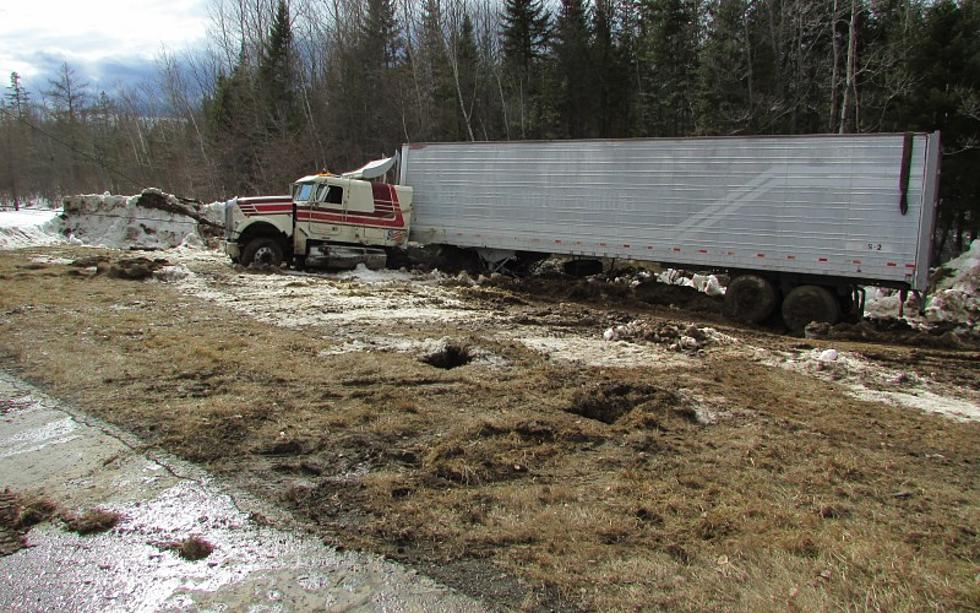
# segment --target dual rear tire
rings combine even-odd
[[[783,300],[782,307],[782,318],[787,327],[794,333],[803,333],[806,325],[813,321],[834,324],[841,319],[841,308],[837,297],[825,287],[812,285],[802,285],[792,289]]]
[[[773,283],[761,275],[751,274],[743,274],[732,280],[727,289],[725,297],[725,305],[728,316],[735,320],[747,323],[759,324],[769,319],[780,305],[780,295]],[[812,321],[834,324],[840,321],[841,315],[840,303],[834,293],[826,287],[814,285],[802,285],[792,288],[782,299],[780,313],[784,322],[791,332],[799,334],[803,332],[806,325]]]

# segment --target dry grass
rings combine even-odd
[[[189,561],[197,561],[208,557],[214,551],[214,546],[206,540],[197,536],[192,536],[182,540],[165,544],[164,549],[172,550],[182,558]]]
[[[40,493],[18,493],[5,488],[0,493],[0,556],[9,555],[27,546],[25,539],[26,533],[34,526],[52,518],[58,513],[58,505]]]
[[[81,535],[89,535],[104,532],[110,530],[117,525],[123,516],[119,513],[100,509],[89,509],[81,514],[65,513],[61,515],[68,529]]]
[[[0,351],[26,375],[90,411],[290,507],[334,540],[403,559],[464,590],[512,606],[599,609],[966,609],[979,607],[980,427],[852,399],[828,382],[743,361],[708,356],[696,370],[597,369],[555,364],[513,347],[496,347],[514,366],[500,370],[465,366],[443,371],[407,355],[375,353],[319,357],[318,336],[259,324],[181,295],[162,285],[68,275],[67,267],[17,268],[26,258],[13,256],[0,263]],[[687,389],[726,399],[732,417],[701,425]],[[977,385],[975,363],[952,361],[958,380]],[[879,345],[877,351],[897,357],[905,353]],[[488,585],[511,586],[498,593]]]

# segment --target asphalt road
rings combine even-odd
[[[155,451],[148,452],[132,437],[78,412],[11,375],[0,370],[0,485],[17,493],[42,491],[47,498],[77,513],[95,507],[121,513],[124,517],[110,532],[84,537],[67,530],[59,519],[37,525],[27,534],[28,547],[0,559],[0,611],[111,611],[228,610],[297,611],[315,610],[474,611],[483,608],[477,603],[406,568],[374,556],[335,550],[294,526],[273,509],[211,477],[201,469]],[[194,535],[214,545],[213,553],[199,561],[185,561],[166,546]]]

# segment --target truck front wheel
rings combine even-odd
[[[254,264],[276,268],[280,267],[284,260],[284,252],[281,243],[274,238],[266,237],[259,237],[249,241],[242,250],[241,263],[244,267]]]
[[[736,320],[748,323],[761,323],[771,315],[777,304],[777,293],[772,283],[763,277],[753,274],[744,274],[737,277],[730,282],[726,290],[725,305],[728,316]]]
[[[791,331],[798,334],[803,333],[806,325],[813,321],[835,324],[840,320],[841,314],[840,305],[835,295],[828,289],[820,286],[810,285],[802,285],[791,290],[784,299],[782,307],[782,314],[784,322]]]

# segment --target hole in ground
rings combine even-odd
[[[451,369],[465,365],[471,362],[474,359],[468,346],[453,343],[449,343],[443,348],[422,357],[420,361],[437,368],[446,369]]]
[[[616,423],[627,414],[641,412],[636,417],[641,425],[648,427],[657,427],[662,419],[668,417],[679,417],[688,422],[696,422],[696,416],[692,408],[680,406],[681,400],[675,393],[648,385],[609,381],[594,384],[586,388],[578,390],[573,396],[569,405],[564,409],[568,412],[609,424]]]

